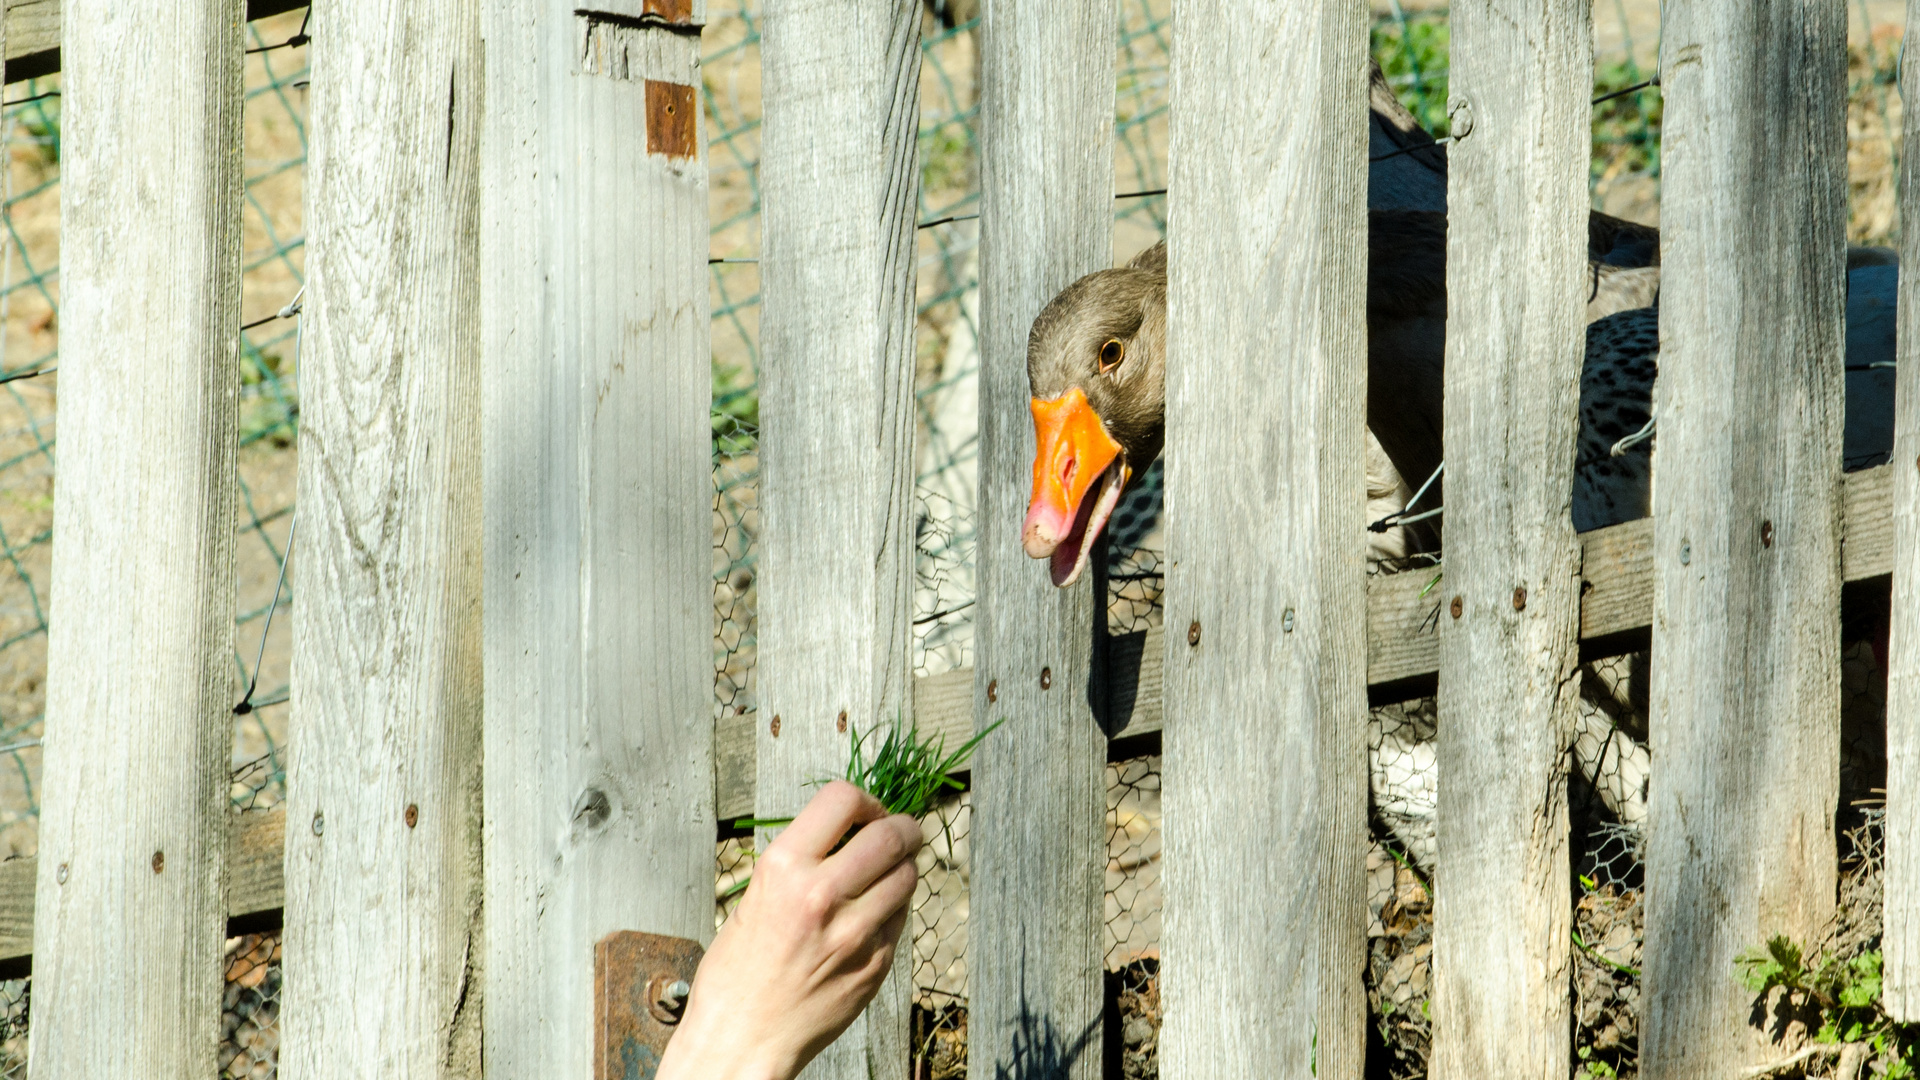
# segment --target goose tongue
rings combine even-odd
[[[1101,475],[1097,496],[1093,498],[1083,498],[1072,528],[1065,540],[1050,555],[1050,572],[1053,583],[1059,587],[1066,587],[1078,580],[1088,564],[1094,541],[1098,537],[1118,503],[1119,497],[1131,473],[1123,459],[1116,459]]]
[[[1023,547],[1032,558],[1049,558],[1052,581],[1063,588],[1077,580],[1087,564],[1091,544],[1107,521],[1130,474],[1118,443],[1110,436],[1082,390],[1076,387],[1051,400],[1032,399],[1037,441],[1032,494],[1022,533]]]

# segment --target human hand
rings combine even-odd
[[[906,814],[889,816],[877,800],[851,783],[829,782],[756,861],[750,886],[701,962],[682,1020],[661,1061],[655,1080],[789,1080],[851,1024],[877,991],[890,968],[917,876],[914,858],[922,842],[919,824]],[[837,852],[833,847],[856,825],[860,830]]]

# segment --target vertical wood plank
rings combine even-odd
[[[910,722],[915,244],[920,8],[916,0],[771,0],[765,10],[761,44],[764,115],[760,172],[762,203],[761,516],[756,816],[791,817],[811,798],[814,780],[846,772],[850,733]],[[909,1066],[910,947],[902,943],[892,977],[865,1014],[807,1069],[808,1077],[904,1076]]]
[[[1642,1070],[1649,1077],[1724,1075],[1779,1055],[1748,1025],[1752,996],[1736,982],[1733,957],[1781,933],[1807,944],[1833,907],[1837,875],[1833,821],[1838,785],[1840,536],[1846,180],[1844,115],[1846,18],[1842,5],[1725,0],[1664,6],[1662,83],[1665,97],[1660,377],[1655,390],[1658,483],[1653,492],[1655,588],[1651,683],[1652,775],[1648,831]]]
[[[1364,472],[1367,66],[1364,5],[1278,5],[1251,0],[1204,0],[1182,8],[1173,61],[1169,279],[1165,792],[1164,1067],[1170,1077],[1248,1076],[1358,1078],[1363,1068],[1364,864],[1367,807]]]
[[[1099,0],[986,0],[981,25],[980,444],[974,709],[976,730],[1005,717],[1008,722],[978,749],[972,800],[973,871],[969,928],[969,1076],[981,1080],[1007,1075],[1098,1078],[1102,1062],[1105,740],[1089,705],[1096,621],[1104,631],[1104,598],[1095,596],[1097,572],[1064,591],[1051,584],[1045,565],[1028,558],[1019,544],[1035,448],[1025,350],[1032,320],[1057,292],[1085,274],[1111,265],[1115,8]]]
[[[62,43],[65,147],[61,203],[63,326],[59,458],[34,940],[35,968],[29,1070],[36,1078],[214,1075],[227,883],[227,766],[231,745],[239,321],[242,73],[240,0],[70,0]]]
[[[712,935],[714,835],[711,678],[708,226],[706,153],[698,118],[700,3],[644,20],[552,0],[485,0],[486,82],[481,211],[483,486],[485,494],[485,742],[486,1072],[492,1076],[590,1076],[593,944],[612,930],[631,929],[708,941]]]
[[[1887,743],[1886,860],[1883,899],[1884,1007],[1902,1023],[1920,1022],[1920,305],[1919,280],[1903,274],[1898,309],[1895,446],[1892,458],[1894,543],[1886,705]],[[1901,157],[1902,262],[1908,267],[1920,267],[1920,152]],[[1906,145],[1920,148],[1920,63],[1911,69],[1902,64],[1902,101],[1916,103],[1904,116]],[[1908,25],[1920,25],[1920,0],[1908,0]]]
[[[481,570],[479,463],[479,133],[482,79],[477,0],[422,6],[391,0],[338,0],[315,10],[307,215],[310,253],[302,332],[302,413],[292,674],[294,704],[286,840],[285,964],[288,973],[281,1068],[289,1080],[371,1076],[479,1076],[481,1027]]]
[[[1433,1076],[1438,1080],[1565,1077],[1569,1071],[1570,903],[1566,765],[1576,707],[1581,559],[1570,515],[1586,305],[1588,102],[1593,81],[1590,0],[1554,0],[1515,8],[1494,0],[1467,0],[1452,6],[1450,129],[1460,138],[1450,149],[1445,411],[1447,550],[1442,597],[1459,597],[1458,613],[1440,618],[1438,876],[1434,915]]]

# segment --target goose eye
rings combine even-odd
[[[1099,355],[1098,371],[1103,374],[1111,372],[1120,364],[1124,357],[1125,347],[1120,341],[1113,339],[1108,339],[1101,348]]]

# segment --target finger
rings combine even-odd
[[[885,809],[874,797],[858,787],[843,780],[837,780],[825,785],[773,843],[789,852],[817,860],[825,857],[845,834],[854,826],[885,817]]]
[[[871,884],[859,895],[851,899],[836,918],[846,919],[863,926],[879,928],[906,914],[918,879],[918,871],[913,860],[909,858],[897,862]]]
[[[905,815],[895,815],[864,825],[841,850],[828,857],[821,865],[823,875],[837,895],[851,900],[866,892],[874,883],[903,863],[911,869],[913,858],[921,844],[921,830],[917,821]]]

